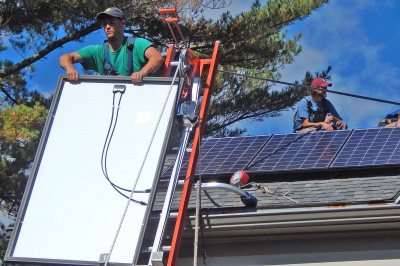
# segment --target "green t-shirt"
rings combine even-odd
[[[83,60],[82,65],[85,69],[90,70],[97,71],[100,75],[104,75],[104,56],[103,45],[90,45],[83,48],[77,51]],[[110,62],[119,75],[123,75],[126,76],[130,75],[128,70],[127,45],[127,38],[126,38],[119,49],[115,51],[111,51],[109,48],[109,56]],[[133,59],[133,72],[137,72],[148,62],[144,54],[147,48],[153,45],[150,41],[142,38],[136,38],[134,42],[134,48],[132,53]]]

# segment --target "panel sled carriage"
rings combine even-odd
[[[9,262],[36,264],[83,265],[98,265],[108,255],[110,265],[130,265],[135,264],[151,207],[176,113],[179,90],[178,82],[171,78],[145,77],[140,85],[131,83],[130,77],[112,76],[80,76],[79,82],[71,83],[62,75],[59,80],[35,159],[32,171],[24,195],[13,234],[5,258]]]

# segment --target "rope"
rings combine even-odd
[[[391,104],[396,105],[400,105],[400,103],[398,102],[381,99],[370,97],[353,94],[338,91],[327,89],[315,88],[310,86],[292,83],[281,81],[266,78],[249,75],[232,72],[224,70],[218,69],[219,72],[231,74],[237,76],[247,77],[249,78],[267,81],[270,82],[275,83],[292,86],[299,87],[308,90],[313,91],[317,90],[342,95],[356,98],[373,101],[383,103]]]
[[[197,261],[198,255],[198,249],[199,229],[199,220],[201,219],[200,216],[200,207],[201,187],[201,182],[200,177],[197,182],[196,199],[196,204],[195,223],[195,227],[194,246],[194,254],[193,265],[196,266],[198,265],[198,259]]]
[[[199,177],[197,182],[196,199],[195,221],[195,226],[194,247],[194,254],[193,265],[196,266],[198,265],[198,260],[199,232],[199,228],[201,231],[201,235],[203,254],[203,264],[206,265],[206,259],[207,257],[205,249],[204,232],[204,223],[202,219],[202,212],[201,214],[202,207],[201,200],[202,202],[201,193],[202,178],[201,174],[199,174]],[[199,157],[200,159],[201,151],[201,144],[202,146],[200,134],[199,137]],[[201,159],[199,162],[199,173],[202,173],[201,172]],[[204,191],[207,195],[208,194],[206,190]]]
[[[146,153],[142,161],[141,166],[135,180],[133,188],[131,191],[129,198],[126,205],[122,216],[117,230],[113,241],[106,259],[104,266],[107,266],[108,264],[113,250],[121,229],[122,227],[123,222],[126,216],[128,209],[130,203],[134,193],[135,193],[135,189],[139,179],[139,177],[142,171],[150,150],[150,148],[154,140],[156,132],[156,130],[154,130],[149,144],[147,148]],[[170,95],[172,91],[173,86],[179,70],[180,68],[180,64],[178,64],[178,66],[176,70],[169,89],[168,95],[165,100],[163,106],[162,111],[159,116],[157,121],[156,128],[157,129],[160,123],[162,115],[163,114],[167,104]]]
[[[290,183],[286,182],[281,183],[279,184],[272,190],[266,185],[265,185],[262,183],[251,182],[246,185],[242,186],[241,185],[241,189],[245,189],[252,186],[256,187],[256,190],[260,189],[262,192],[263,193],[267,193],[271,195],[280,196],[284,198],[297,204],[301,203],[300,202],[296,200],[295,200],[288,196],[291,193],[292,189]],[[287,191],[284,193],[277,193],[278,189],[283,185],[287,185]]]
[[[199,229],[199,220],[201,219],[200,215],[201,201],[201,174],[199,174],[199,179],[198,177],[197,184],[196,196],[195,215],[195,226],[194,245],[194,249],[193,266],[197,266],[198,264],[198,249]],[[199,153],[197,158],[201,158],[201,138],[199,133],[199,139],[198,137],[199,143]],[[199,159],[199,173],[201,172],[201,160]]]

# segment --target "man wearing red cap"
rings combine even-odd
[[[311,87],[315,88],[319,88],[319,90],[313,90],[310,96],[305,97],[298,103],[297,110],[294,117],[294,132],[299,133],[306,133],[321,130],[325,130],[329,131],[334,130],[343,130],[348,128],[347,125],[340,116],[330,101],[326,99],[326,90],[328,86],[332,86],[333,85],[322,78],[316,78],[311,82]]]
[[[79,77],[77,70],[73,66],[74,63],[81,63],[85,69],[97,71],[100,75],[118,75],[131,76],[132,82],[136,83],[142,81],[143,76],[150,74],[159,68],[163,64],[163,59],[161,55],[151,42],[142,38],[135,38],[130,44],[128,39],[124,34],[125,23],[126,23],[124,14],[118,7],[110,7],[96,16],[107,38],[107,42],[103,44],[86,46],[75,52],[65,54],[60,57],[60,66],[66,70],[66,75],[68,80],[77,81]]]

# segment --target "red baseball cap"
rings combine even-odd
[[[311,86],[316,88],[319,87],[325,87],[332,86],[332,83],[327,82],[327,81],[322,78],[316,78],[312,81]]]

